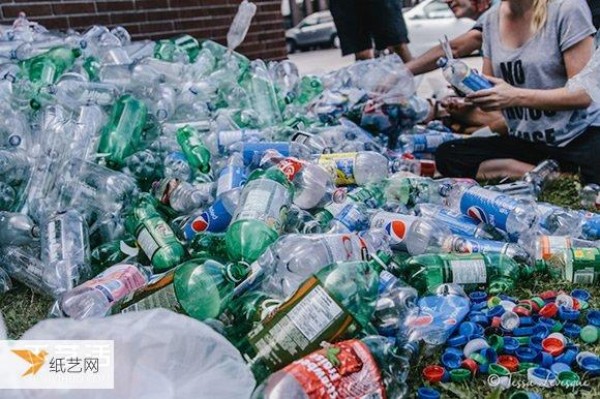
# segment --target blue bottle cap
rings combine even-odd
[[[542,342],[544,338],[543,338],[536,336],[531,336],[529,342],[529,346],[534,349],[540,351],[542,350]]]
[[[505,301],[509,301],[515,303],[519,302],[517,301],[519,300],[515,298],[507,295],[505,294],[499,294],[500,299],[504,300]]]
[[[520,325],[523,326],[528,326],[533,324],[533,318],[528,316],[524,317],[520,317]]]
[[[477,330],[477,324],[473,322],[468,322],[468,321],[460,324],[459,329],[459,335],[463,335],[470,339],[474,334]]]
[[[565,351],[570,351],[568,350],[575,352],[576,354],[579,353],[580,349],[580,347],[576,344],[573,342],[567,342],[565,346]]]
[[[580,313],[578,310],[570,309],[564,306],[560,306],[558,312],[558,316],[561,320],[570,321],[578,320]]]
[[[592,357],[593,356],[589,356],[582,359],[581,363],[581,367],[588,375],[593,377],[594,376],[600,375],[600,357],[596,356]]]
[[[514,336],[531,336],[533,333],[533,327],[529,326],[525,326],[527,327],[519,327],[513,330],[512,332]]]
[[[541,351],[539,357],[539,363],[543,366],[541,367],[547,368],[549,369],[554,362],[554,360],[553,356],[546,352]]]
[[[544,317],[540,317],[538,320],[538,324],[541,325],[543,325],[549,328],[550,330],[554,326],[555,322],[553,319]]]
[[[442,354],[441,358],[441,362],[444,367],[449,370],[459,368],[462,360],[462,356],[455,353],[456,352],[450,352],[446,351]]]
[[[579,289],[575,289],[571,292],[571,296],[577,299],[577,300],[588,301],[590,300],[591,295],[587,290]]]
[[[481,311],[487,307],[487,303],[485,301],[483,302],[473,303],[470,308],[471,311]]]
[[[487,311],[487,316],[490,318],[496,317],[496,316],[500,317],[505,311],[504,307],[500,306],[502,305],[498,305],[491,308]]]
[[[447,343],[448,346],[456,347],[465,345],[467,343],[468,339],[466,336],[462,335],[458,335],[448,339],[446,343]]]
[[[478,303],[481,302],[485,302],[487,299],[487,293],[483,291],[475,291],[469,294],[469,296],[472,302]]]
[[[592,310],[587,313],[586,317],[588,321],[588,323],[597,327],[600,327],[600,311],[598,310]]]
[[[575,338],[579,336],[581,331],[581,327],[575,324],[571,323],[568,323],[564,325],[563,330],[564,335],[570,338]]]
[[[542,338],[546,338],[550,333],[551,328],[543,324],[538,324],[534,326],[533,327],[533,334],[531,335]]]
[[[557,362],[550,366],[551,371],[557,375],[564,371],[571,371],[571,367],[565,363]]]
[[[451,377],[449,371],[445,369],[444,368],[444,373],[442,377],[441,382],[449,382],[451,381]]]
[[[444,352],[447,352],[452,353],[462,358],[463,354],[463,350],[458,348],[453,347],[449,347],[445,349]]]
[[[519,347],[516,351],[515,349],[515,354],[520,361],[521,362],[525,362],[530,363],[534,362],[539,352],[533,348],[527,347]]]
[[[469,320],[475,323],[481,324],[484,325],[488,325],[489,321],[487,316],[482,312],[471,312],[470,317],[469,315]]]
[[[480,354],[486,358],[488,364],[496,363],[498,356],[497,352],[492,348],[491,347],[489,348],[485,348],[480,351]]]
[[[485,333],[485,329],[479,324],[475,324],[476,328],[475,333],[474,331],[473,337],[484,337]]]
[[[438,391],[432,388],[426,387],[420,387],[417,392],[417,397],[420,399],[439,399],[441,395]]]
[[[578,353],[572,350],[568,350],[559,356],[555,358],[555,362],[564,363],[570,366],[575,360]]]
[[[518,349],[520,345],[518,341],[515,338],[511,337],[505,337],[504,340],[504,353],[508,354],[512,354],[511,355],[515,353],[516,349]]]
[[[542,367],[533,368],[528,370],[528,382],[541,387],[549,388],[553,387],[556,383],[557,376],[550,370]]]

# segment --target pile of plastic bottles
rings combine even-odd
[[[56,300],[51,316],[85,319],[160,307],[181,312],[220,331],[242,354],[258,382],[254,398],[323,397],[403,397],[408,393],[407,376],[421,345],[452,345],[454,327],[482,303],[465,295],[484,288],[491,296],[505,293],[529,276],[547,276],[584,284],[598,284],[600,273],[600,215],[535,202],[542,186],[559,173],[555,161],[544,162],[518,182],[487,187],[466,179],[433,179],[432,154],[440,143],[460,137],[437,123],[417,127],[429,112],[428,102],[416,96],[413,78],[396,55],[359,63],[323,76],[300,76],[294,63],[251,61],[234,50],[244,37],[253,11],[250,3],[243,2],[225,47],[210,40],[200,42],[186,35],[167,40],[132,42],[126,29],[95,26],[83,33],[52,33],[22,16],[0,33],[0,279],[8,290],[10,278]],[[597,187],[587,187],[585,201],[597,204]],[[471,325],[475,337],[482,323],[472,320]]]

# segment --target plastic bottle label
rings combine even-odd
[[[175,311],[181,311],[172,282],[172,275],[171,277],[171,283],[164,286],[141,299],[137,300],[121,309],[121,313],[154,309],[160,308],[169,309]]]
[[[332,263],[343,261],[347,261],[368,260],[368,251],[365,243],[361,238],[354,234],[335,234],[333,235],[324,235],[323,240],[324,244],[328,251]]]
[[[439,146],[445,142],[456,138],[453,134],[435,133],[428,133],[426,134],[416,134],[412,136],[413,146],[413,152],[420,153],[433,153]]]
[[[486,79],[474,71],[470,71],[469,75],[468,75],[462,80],[462,84],[469,90],[465,91],[460,89],[467,94],[470,92],[475,92],[481,90],[488,89],[494,86]]]
[[[234,216],[234,220],[258,220],[263,222],[275,231],[280,231],[288,209],[291,197],[287,189],[281,184],[272,180],[263,178],[249,181],[244,188],[240,199],[240,203]]]
[[[220,154],[225,154],[232,145],[238,142],[243,142],[247,137],[256,135],[260,134],[258,130],[229,130],[227,131],[220,131],[217,135],[217,147]]]
[[[461,284],[482,284],[487,282],[486,266],[483,259],[472,259],[468,260],[452,260],[449,262],[452,273],[452,283]]]
[[[183,231],[184,238],[189,241],[197,234],[200,232],[222,232],[226,230],[232,219],[232,215],[227,210],[224,205],[223,200],[219,198],[204,212],[197,216],[192,218],[186,222],[182,229]]]
[[[463,193],[460,202],[460,209],[462,213],[482,222],[488,224],[506,231],[506,222],[511,211],[515,209],[518,205],[516,200],[502,193],[496,192],[479,187],[472,187]]]
[[[565,269],[565,279],[574,283],[591,285],[595,283],[600,275],[600,251],[596,248],[578,248],[572,250],[572,261],[567,263]]]
[[[454,249],[454,252],[469,253],[503,253],[506,248],[507,243],[499,241],[485,240],[476,239],[471,237],[460,237],[459,240],[461,244],[460,248]]]
[[[217,181],[217,191],[216,193],[217,197],[226,192],[244,185],[246,181],[246,175],[245,171],[243,167],[226,167],[220,172],[219,177]]]
[[[363,187],[358,187],[351,190],[347,195],[352,199],[357,202],[362,202],[367,206],[371,208],[376,208],[380,206],[379,200],[377,198],[375,194],[377,195],[376,188],[370,189]]]
[[[334,340],[345,332],[354,322],[353,318],[344,309],[321,285],[317,278],[313,276],[305,281],[299,288],[296,293],[280,306],[276,312],[249,333],[248,338],[250,345],[254,350],[259,358],[267,364],[272,371],[278,370],[283,366],[289,364],[300,356],[304,356],[319,348],[321,342]]]
[[[268,150],[274,150],[278,152],[283,156],[286,157],[290,156],[290,144],[286,142],[260,142],[256,143],[245,143],[243,149],[242,154],[243,160],[245,165],[250,165],[253,161],[261,159],[264,153]]]
[[[397,214],[381,211],[383,212],[377,212],[373,217],[371,221],[371,228],[383,228],[389,236],[391,240],[391,245],[398,245],[402,243],[406,237],[406,234],[412,225],[418,218],[414,216]]]
[[[304,166],[303,162],[295,158],[291,157],[281,159],[277,164],[277,167],[285,174],[289,181],[293,181],[297,173],[298,173],[302,170]]]
[[[144,223],[144,225],[138,233],[137,237],[137,241],[140,247],[151,261],[155,254],[161,247],[169,245],[169,240],[176,240],[171,228],[162,220],[152,221]]]
[[[585,219],[582,228],[582,235],[584,239],[591,240],[596,240],[600,239],[600,215],[588,212],[583,214]]]
[[[364,216],[356,204],[351,203],[346,205],[336,217],[335,219],[341,223],[345,226],[351,231],[357,231],[362,229],[364,222]]]
[[[379,287],[378,291],[379,293],[380,294],[384,292],[390,288],[398,279],[398,278],[391,273],[386,270],[382,270],[379,276]]]
[[[307,143],[310,140],[312,136],[309,134],[304,132],[298,131],[291,137],[291,141],[303,144]]]
[[[357,153],[336,153],[332,154],[324,154],[319,157],[318,163],[332,174],[335,178],[335,184],[339,186],[342,185],[351,185],[356,183],[354,172],[356,161]]]
[[[449,209],[442,208],[434,215],[434,219],[443,223],[449,227],[452,233],[466,235],[471,237],[476,235],[478,227],[478,223],[468,216],[453,211]]]
[[[351,340],[342,342],[317,351],[301,359],[295,361],[283,369],[282,372],[292,376],[297,380],[308,398],[313,399],[348,398],[382,399],[386,397],[381,373],[373,357],[365,344],[358,340]]]
[[[541,236],[539,239],[538,250],[536,254],[536,260],[548,260],[558,253],[566,250],[571,248],[571,241],[569,237],[561,236]]]
[[[103,294],[106,298],[110,305],[123,298],[128,294],[142,287],[146,284],[147,280],[144,274],[136,266],[125,264],[119,264],[111,267],[98,275],[93,279],[81,285],[90,288]]]

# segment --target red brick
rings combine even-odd
[[[136,0],[135,5],[136,9],[140,10],[161,9],[165,9],[169,8],[169,0]]]
[[[128,12],[112,13],[110,15],[110,20],[112,24],[117,24],[135,22],[146,22],[146,16],[145,12],[140,11],[136,12],[130,11],[132,12]]]
[[[96,1],[96,5],[98,12],[111,12],[129,10],[133,10],[134,6],[133,1],[105,1],[99,0],[101,1]]]
[[[84,15],[80,16],[69,16],[68,19],[70,28],[75,28],[86,29],[93,25],[110,25],[110,20],[108,15]]]
[[[47,17],[36,19],[36,21],[46,28],[50,30],[63,30],[61,31],[67,30],[69,26],[67,17],[55,17],[51,16],[50,18],[45,18]]]
[[[80,2],[64,3],[52,2],[52,10],[55,15],[74,14],[84,14],[95,13],[96,11],[94,2],[87,1],[89,2]]]
[[[179,18],[179,14],[177,10],[158,10],[154,11],[149,11],[145,12],[147,21],[161,21],[170,20],[174,22]]]
[[[15,19],[21,11],[25,12],[28,17],[40,16],[45,15],[51,15],[52,13],[51,5],[48,3],[27,3],[29,4],[7,5],[1,5],[3,17],[6,19]]]
[[[140,27],[140,32],[145,32],[149,33],[158,32],[170,32],[174,30],[173,23],[169,21],[165,21],[163,22],[158,22],[144,23],[139,25]]]

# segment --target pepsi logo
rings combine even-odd
[[[486,212],[481,208],[477,206],[471,206],[473,207],[468,208],[467,213],[470,217],[480,221],[484,223],[489,223],[488,218]]]
[[[405,237],[406,233],[406,225],[403,221],[399,220],[394,220],[387,224],[385,230],[390,236],[392,238],[398,241],[402,241]]]
[[[197,218],[192,222],[191,226],[193,231],[197,232],[201,232],[206,230],[208,228],[209,224],[204,214],[203,214]]]
[[[429,314],[424,314],[418,316],[414,318],[408,322],[409,326],[414,327],[421,327],[426,326],[432,324],[433,320],[433,316]]]

